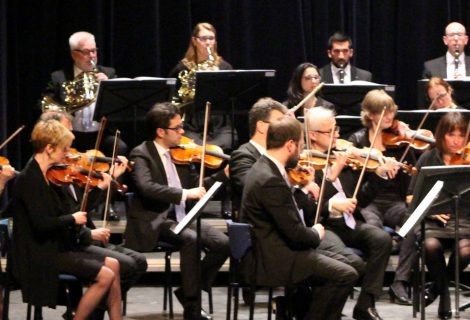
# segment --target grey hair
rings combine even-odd
[[[95,39],[94,35],[88,32],[84,31],[80,31],[72,34],[69,38],[69,45],[71,50],[73,50],[79,47],[79,44],[82,40],[89,39],[91,38],[95,43]]]
[[[319,124],[323,122],[323,121],[332,117],[335,117],[335,112],[331,109],[320,106],[309,109],[306,115],[310,131],[311,130],[318,130],[319,128]]]

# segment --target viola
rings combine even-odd
[[[88,182],[90,187],[96,187],[100,182],[103,178],[101,172],[92,171],[91,175],[89,170],[76,165],[64,164],[57,164],[49,168],[46,174],[46,177],[50,182],[60,186],[64,184],[75,184],[83,188]],[[124,194],[127,190],[127,185],[122,185],[113,178],[112,181],[116,187],[117,191]]]
[[[435,144],[435,140],[432,132],[428,130],[424,129],[414,130],[407,129],[403,130],[397,130],[400,126],[408,128],[408,126],[402,122],[394,120],[392,125],[390,129],[384,130],[382,133],[382,141],[385,147],[399,147],[403,144],[408,144],[415,149],[420,150],[425,150],[431,145]]]
[[[68,153],[66,156],[66,162],[73,164],[77,164],[84,168],[88,170],[92,169],[101,172],[106,172],[110,170],[110,165],[113,161],[113,158],[105,156],[101,151],[93,149],[92,150],[88,150],[84,153],[79,152],[74,148],[70,148]],[[131,171],[133,168],[134,162],[130,161],[127,164],[127,170]],[[117,157],[114,160],[114,162],[119,164],[123,162]],[[93,168],[90,167],[93,162]]]
[[[170,149],[170,153],[174,163],[181,164],[200,163],[203,150],[202,146],[198,145],[191,139],[184,136],[181,139],[181,140],[179,145]],[[218,146],[214,145],[206,145],[204,165],[209,168],[216,169],[220,167],[224,160],[229,160],[230,156],[224,154],[222,149]]]

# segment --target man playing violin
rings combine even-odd
[[[372,201],[378,189],[382,187],[381,182],[386,181],[377,175],[393,177],[394,172],[385,166],[379,166],[375,174],[366,175],[366,181],[362,183],[356,198],[352,197],[358,179],[356,173],[346,166],[347,158],[346,154],[335,152],[336,160],[327,174],[327,181],[325,181],[324,199],[322,209],[322,224],[337,234],[348,247],[356,248],[364,252],[367,263],[364,277],[362,283],[362,289],[353,312],[353,318],[362,320],[381,319],[375,307],[375,302],[381,294],[383,281],[391,247],[391,238],[385,231],[374,226],[364,223],[364,219],[358,209],[365,206]],[[323,153],[327,152],[332,138],[334,147],[339,134],[339,129],[336,125],[336,120],[333,111],[322,107],[310,109],[307,115],[307,119],[309,127],[309,138],[311,142],[312,149]],[[324,172],[317,169],[316,174],[317,184],[322,181]],[[332,132],[334,137],[329,137]]]
[[[182,288],[176,290],[175,294],[184,307],[184,319],[205,319],[210,318],[198,309],[200,296],[198,291],[200,279],[202,289],[208,290],[212,285],[218,271],[229,255],[228,237],[222,232],[203,222],[201,226],[201,241],[207,251],[201,263],[198,259],[196,244],[196,231],[194,223],[177,235],[171,230],[183,217],[192,204],[203,197],[209,187],[216,181],[227,182],[228,169],[220,171],[204,179],[204,186],[198,186],[199,176],[194,165],[176,165],[171,161],[170,148],[178,146],[184,132],[182,119],[176,107],[169,103],[158,103],[146,114],[145,121],[149,134],[153,140],[146,141],[132,150],[129,158],[135,162],[135,168],[132,172],[132,176],[136,189],[136,198],[131,205],[125,233],[126,239],[126,246],[135,250],[148,252],[153,250],[159,241],[163,241],[180,246]],[[202,280],[196,274],[200,262],[201,268]]]
[[[313,285],[313,294],[311,298],[304,296],[295,297],[308,305],[308,313],[299,319],[339,319],[348,294],[358,277],[357,271],[347,264],[324,255],[316,249],[326,234],[321,223],[310,227],[305,224],[302,213],[298,208],[292,192],[285,167],[295,167],[303,146],[302,126],[296,119],[285,117],[270,123],[267,135],[267,150],[252,167],[248,174],[251,178],[245,180],[241,205],[241,220],[253,226],[255,250],[251,251],[245,262],[247,265],[251,256],[256,262],[256,268],[249,269],[256,272],[256,280],[259,285],[282,286],[301,284]]]

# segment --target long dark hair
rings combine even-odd
[[[466,133],[467,129],[468,120],[462,113],[458,112],[448,112],[440,119],[435,132],[435,141],[436,139],[435,147],[442,153],[445,151],[444,138],[446,134],[456,130],[460,130],[464,134]]]
[[[299,102],[304,98],[304,93],[302,89],[301,82],[304,71],[308,68],[314,68],[319,74],[319,70],[317,66],[308,62],[306,62],[299,65],[294,69],[289,85],[287,92],[287,101],[289,108],[295,105]]]

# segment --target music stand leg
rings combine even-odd
[[[460,277],[459,266],[460,262],[459,245],[459,211],[458,213],[460,195],[456,194],[452,196],[453,201],[452,201],[455,220],[455,275],[455,318],[460,318],[459,311],[460,281]]]
[[[201,236],[201,218],[199,214],[197,218],[196,231],[196,239],[197,261],[197,269],[196,276],[198,277],[197,286],[198,298],[197,296],[198,301],[197,306],[198,304],[198,312],[200,313],[202,309],[202,291],[201,293],[202,288],[201,281],[202,281],[201,254],[202,245]]]
[[[425,225],[424,218],[421,223],[421,235],[420,239],[421,255],[421,280],[420,301],[420,306],[421,320],[425,320],[425,294],[424,294],[426,270],[425,269],[425,242],[424,244],[425,238]]]

